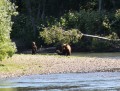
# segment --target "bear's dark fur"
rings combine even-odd
[[[63,44],[60,49],[60,46],[59,49],[56,50],[57,54],[62,55],[67,55],[65,56],[71,55],[71,46],[68,44]]]
[[[37,50],[37,47],[35,42],[32,42],[32,54],[36,54]]]

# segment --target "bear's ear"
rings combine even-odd
[[[36,43],[34,42],[31,43],[34,45],[36,45]]]
[[[32,44],[35,44],[35,42],[32,42]]]
[[[64,44],[61,46],[66,46],[68,44]]]

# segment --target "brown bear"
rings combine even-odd
[[[65,56],[71,55],[71,46],[68,44],[64,44],[61,46],[61,50],[60,47],[57,51],[56,49],[57,54],[62,55],[67,55]]]
[[[37,47],[35,42],[32,42],[32,54],[36,54],[37,50]]]

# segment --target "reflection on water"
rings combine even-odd
[[[94,73],[77,73],[59,74],[42,75],[38,75],[26,76],[17,78],[5,79],[0,81],[0,91],[39,91],[43,90],[56,91],[74,91],[72,90],[79,91],[107,91],[120,91],[120,72],[96,72]]]

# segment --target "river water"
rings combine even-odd
[[[94,73],[71,73],[59,74],[55,74],[37,75],[25,76],[21,77],[13,78],[4,79],[0,80],[0,91],[120,91],[120,72],[96,72]]]
[[[120,91],[120,72],[96,72],[92,73],[74,73],[56,74],[52,74],[36,75],[26,76],[18,77],[14,78],[0,79],[0,91]],[[80,54],[76,53],[78,54],[72,54],[78,56],[102,57],[117,58],[117,59],[120,58],[120,53],[87,53],[89,54],[85,53]]]

